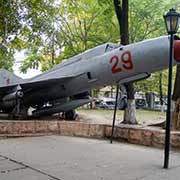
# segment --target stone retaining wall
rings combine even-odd
[[[97,124],[91,124],[80,122],[56,121],[0,121],[0,138],[13,137],[35,136],[57,134],[67,136],[73,136],[97,138],[109,138],[111,135],[111,126],[107,125]],[[120,125],[115,127],[114,134],[114,138],[117,140],[125,140],[126,142],[144,145],[148,146],[161,147],[164,145],[164,135],[165,131],[159,128],[155,127],[145,127],[137,125]],[[180,149],[180,131],[172,131],[171,134],[171,143],[172,147],[178,148]]]

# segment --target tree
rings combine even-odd
[[[11,70],[14,60],[13,56],[14,54],[14,49],[9,45],[12,41],[12,35],[16,35],[20,26],[19,21],[18,23],[17,9],[14,5],[13,7],[13,2],[12,2],[4,0],[0,1],[0,68],[3,68]]]
[[[56,21],[56,18],[58,11],[57,5],[55,0],[49,0],[47,1],[43,0],[40,0],[36,1],[24,1],[23,5],[22,6],[27,8],[28,12],[27,16],[23,17],[24,22],[25,21],[26,25],[23,29],[23,30],[20,37],[25,41],[27,42],[26,53],[26,58],[24,63],[21,69],[22,72],[26,72],[28,68],[37,68],[41,65],[41,70],[44,71],[52,67],[56,62],[56,50],[60,49],[61,48],[57,42],[57,33],[58,31],[55,25]]]
[[[116,41],[118,34],[115,27],[116,26],[114,18],[111,3],[110,5],[111,0],[94,0],[90,1],[84,0],[63,0],[62,2],[56,5],[55,16],[53,13],[53,19],[54,29],[50,23],[49,26],[49,36],[46,31],[42,34],[48,39],[45,43],[40,35],[40,40],[34,40],[38,43],[37,46],[30,44],[32,48],[28,49],[28,57],[22,67],[22,71],[26,71],[30,67],[37,67],[40,63],[43,71],[49,69],[53,65],[58,63],[82,52],[88,49],[104,43],[108,41]],[[52,63],[52,57],[54,57],[54,63]],[[50,38],[52,33],[53,31],[53,38]]]
[[[10,0],[2,0],[0,3],[0,48],[0,64],[0,68],[12,69],[11,68],[14,62],[14,56],[15,52],[23,49],[27,49],[27,59],[26,64],[27,68],[37,65],[38,60],[43,58],[44,53],[47,57],[49,49],[52,49],[51,36],[52,32],[54,32],[54,28],[53,24],[55,20],[56,11],[57,9],[55,5],[55,0],[47,0],[49,1],[41,0],[34,1],[28,0],[18,0],[14,1]],[[22,70],[26,71],[26,68],[22,69]]]
[[[172,2],[163,0],[153,1],[153,2],[149,0],[142,0],[140,4],[138,4],[138,0],[130,0],[130,40],[131,42],[136,41],[134,42],[148,38],[157,37],[157,36],[166,34],[165,27],[162,16],[163,13],[167,11],[167,9],[173,6],[174,7],[178,7],[178,1],[176,0]],[[147,79],[142,81],[138,81],[135,85],[135,90],[137,91],[141,90],[147,93],[155,92],[159,94],[159,96],[161,104],[162,104],[162,96],[166,96],[167,86],[167,70],[165,70],[165,71],[153,73],[150,78]],[[174,76],[175,74],[175,70],[173,74]]]
[[[90,1],[84,0],[64,0],[62,4],[59,7],[58,22],[59,34],[58,38],[64,48],[61,52],[59,59],[66,59],[95,46],[105,43],[109,41],[116,41],[117,33],[115,29],[115,24],[114,24],[112,7],[110,4],[110,0],[106,1],[102,0],[94,0]]]
[[[114,0],[114,4],[117,17],[119,23],[120,35],[120,41],[122,45],[126,45],[129,44],[129,26],[128,21],[129,23],[128,15],[129,11],[128,10],[129,6],[128,5],[128,0],[121,0],[123,1],[118,0]],[[123,123],[137,124],[136,117],[136,111],[134,95],[134,87],[132,83],[127,83],[129,84],[125,84],[126,89],[127,93],[127,106],[124,113],[124,118]]]
[[[160,93],[162,97],[166,96],[167,86],[167,76],[168,78],[167,70],[163,70],[165,71],[155,72],[157,73],[152,73],[150,77],[147,79],[139,81],[135,83],[135,91],[137,92],[142,91],[146,93],[153,92],[157,93],[159,96],[160,99]],[[173,69],[173,74],[175,73]]]
[[[130,42],[135,42],[143,40],[149,38],[151,38],[159,36],[165,34],[164,22],[162,16],[169,4],[169,2],[164,0],[157,0],[153,1],[149,0],[142,0],[140,4],[138,0],[130,0],[130,8],[129,12],[130,20],[130,29],[129,27],[130,35]],[[147,93],[156,92],[159,94],[161,94],[165,95],[167,82],[166,75],[167,75],[167,71],[162,71],[164,72],[157,72],[152,74],[151,77],[145,80],[139,81],[135,83],[135,91],[143,91]],[[160,77],[164,78],[163,79],[162,84],[161,83],[159,84]]]

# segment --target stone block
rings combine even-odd
[[[141,144],[142,136],[142,130],[140,129],[129,129],[129,135],[128,140],[130,143]]]
[[[109,138],[110,136],[111,138],[112,127],[108,125],[105,125],[105,137]]]
[[[35,133],[49,133],[48,125],[48,121],[34,121],[35,125]]]
[[[0,122],[0,134],[12,134],[13,129],[12,126],[12,122]]]
[[[29,133],[32,134],[36,131],[35,130],[34,122],[32,121],[27,122],[29,121],[23,121],[21,122],[12,122],[13,134],[17,134],[20,135],[25,133]]]
[[[142,137],[141,141],[142,145],[151,146],[152,144],[152,136],[153,132],[149,130],[146,130],[146,129],[142,131],[142,136],[140,137]]]
[[[58,125],[57,121],[48,121],[48,131],[54,134],[57,134],[59,131]]]
[[[116,127],[115,129],[114,136],[115,138],[119,139],[128,140],[129,136],[129,128]]]
[[[105,126],[100,124],[91,124],[89,128],[89,136],[91,137],[104,138],[105,136]]]
[[[172,132],[171,135],[171,143],[172,147],[176,148],[180,148],[180,132]]]
[[[153,131],[152,138],[152,145],[156,147],[163,147],[164,146],[165,136],[164,132],[160,131]]]
[[[75,128],[74,129],[74,124],[70,122],[60,121],[58,123],[60,136],[61,135],[74,136],[74,132]]]
[[[89,129],[90,125],[86,123],[82,123],[76,122],[74,124],[74,135],[76,136],[89,137]]]

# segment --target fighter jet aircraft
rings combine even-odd
[[[27,116],[28,108],[30,107],[34,108],[32,115],[37,117],[47,115],[49,115],[60,112],[65,112],[65,119],[75,119],[75,114],[74,109],[85,104],[90,102],[91,100],[88,93],[90,89],[97,88],[118,83],[124,83],[136,81],[147,77],[154,72],[168,68],[169,50],[169,36],[163,36],[157,38],[146,40],[128,45],[124,46],[119,46],[112,43],[107,43],[86,51],[69,59],[61,63],[50,70],[43,73],[33,78],[25,80],[3,69],[0,70],[0,111],[15,115],[16,116],[20,115]],[[180,60],[180,39],[175,36],[174,45],[174,57],[173,64],[176,65]]]

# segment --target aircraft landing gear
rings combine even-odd
[[[75,110],[72,110],[65,112],[65,120],[76,120],[77,116],[77,112],[76,114]]]
[[[28,115],[28,108],[24,106],[22,98],[17,98],[16,100],[16,104],[12,112],[11,111],[11,116],[9,117],[12,117],[14,119],[27,119]]]

